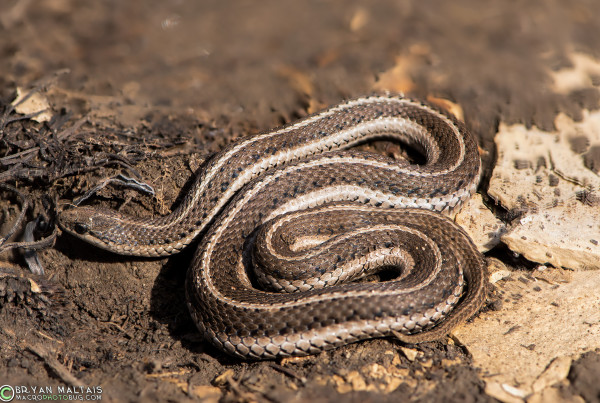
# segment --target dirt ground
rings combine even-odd
[[[403,91],[424,99],[443,98],[461,106],[466,124],[479,138],[485,169],[484,190],[495,159],[493,138],[500,121],[550,128],[559,110],[577,119],[582,109],[599,107],[598,93],[586,90],[561,95],[551,89],[547,67],[558,69],[569,64],[567,53],[574,50],[600,57],[600,2],[560,0],[503,2],[382,0],[374,2],[324,0],[294,1],[159,1],[5,0],[0,3],[0,104],[4,114],[0,134],[0,183],[11,185],[27,196],[31,203],[26,222],[45,214],[49,225],[38,237],[52,234],[55,205],[75,200],[104,179],[120,173],[152,185],[154,197],[113,185],[104,189],[87,202],[143,216],[168,214],[199,165],[221,147],[247,134],[267,130],[350,97],[385,89]],[[468,350],[452,340],[408,346],[390,339],[363,342],[311,357],[270,362],[242,362],[219,353],[201,339],[185,305],[184,282],[193,247],[169,259],[125,258],[109,254],[61,233],[53,246],[37,253],[45,275],[22,277],[26,266],[22,255],[14,251],[0,252],[0,265],[7,268],[0,277],[0,385],[101,387],[103,401],[333,401],[496,401],[484,393],[483,375],[471,363]],[[6,113],[18,87],[27,92],[41,83],[54,119],[42,124],[28,119],[8,123]],[[573,364],[563,396],[582,395],[587,401],[600,401],[597,379],[600,372],[600,354],[592,351]],[[23,207],[15,192],[0,188],[1,233],[5,235]],[[526,262],[516,260],[502,247],[489,253],[517,270],[528,270]],[[511,214],[495,206],[499,218],[509,219]],[[15,157],[32,156],[16,169]],[[495,309],[493,294],[484,309]]]

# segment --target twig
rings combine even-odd
[[[8,240],[14,233],[20,225],[24,218],[27,210],[29,206],[29,202],[26,196],[11,185],[5,184],[0,183],[0,188],[3,188],[16,194],[21,200],[21,211],[16,221],[12,227],[5,236],[0,239],[0,252],[5,248],[3,247]]]
[[[11,249],[20,248],[24,248],[32,250],[39,250],[47,248],[52,246],[57,236],[58,229],[55,227],[52,233],[46,237],[41,239],[37,241],[29,242],[25,241],[21,242],[14,242],[3,244],[0,248],[0,252]]]
[[[274,369],[289,376],[298,380],[303,384],[306,384],[307,380],[305,377],[299,375],[294,371],[288,368],[287,368],[275,363],[270,363],[270,366]]]
[[[95,194],[100,190],[108,185],[108,184],[113,183],[120,185],[124,187],[132,188],[136,190],[153,196],[156,194],[153,188],[148,184],[139,181],[121,174],[120,174],[115,177],[107,178],[103,179],[98,185],[91,189],[87,191],[84,195],[73,201],[73,205],[78,206],[83,202]]]
[[[46,364],[66,383],[78,387],[83,387],[84,385],[80,380],[70,373],[68,369],[66,368],[51,355],[46,349],[39,345],[35,346],[26,344],[25,348],[38,356],[43,359]]]

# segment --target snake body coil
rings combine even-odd
[[[144,256],[163,256],[178,252],[205,230],[188,273],[186,288],[189,309],[196,324],[208,340],[225,351],[242,357],[262,359],[280,356],[310,354],[365,338],[399,334],[402,339],[415,342],[440,338],[479,309],[484,300],[487,278],[483,259],[465,232],[443,215],[456,210],[476,190],[481,170],[476,141],[456,119],[427,105],[397,95],[357,98],[276,130],[243,139],[231,145],[209,160],[181,204],[169,216],[146,219],[126,216],[116,212],[85,207],[64,210],[58,218],[62,229],[98,246],[120,254]],[[418,166],[375,154],[345,149],[378,137],[395,139],[423,152],[427,162]],[[391,278],[380,283],[350,281],[383,271]]]

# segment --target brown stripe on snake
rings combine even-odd
[[[441,338],[455,326],[478,311],[484,301],[487,279],[484,261],[465,232],[440,213],[447,214],[459,208],[477,188],[481,167],[475,140],[457,119],[428,105],[399,96],[387,95],[354,99],[268,133],[255,135],[228,146],[208,162],[179,206],[169,216],[139,219],[108,210],[80,207],[62,211],[58,219],[62,229],[100,247],[125,255],[160,256],[178,252],[205,230],[186,279],[186,291],[191,315],[206,339],[228,353],[247,358],[266,359],[280,356],[310,354],[362,339],[400,333],[403,340],[417,342]],[[423,152],[427,162],[417,165],[374,154],[345,149],[376,138],[396,139]],[[382,271],[392,272],[392,279],[382,282],[347,282]]]

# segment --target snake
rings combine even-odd
[[[488,280],[484,258],[468,235],[451,218],[477,189],[482,170],[476,139],[457,118],[440,107],[399,94],[385,93],[351,99],[276,129],[251,135],[229,144],[203,164],[179,204],[166,216],[140,217],[91,206],[63,208],[58,217],[59,226],[70,235],[120,255],[160,257],[177,253],[193,242],[197,246],[186,276],[186,299],[191,316],[204,338],[219,350],[244,359],[266,359],[314,354],[364,339],[393,336],[410,343],[438,340],[479,311],[485,299]],[[357,146],[382,139],[397,142],[422,155],[424,161],[395,158]]]

